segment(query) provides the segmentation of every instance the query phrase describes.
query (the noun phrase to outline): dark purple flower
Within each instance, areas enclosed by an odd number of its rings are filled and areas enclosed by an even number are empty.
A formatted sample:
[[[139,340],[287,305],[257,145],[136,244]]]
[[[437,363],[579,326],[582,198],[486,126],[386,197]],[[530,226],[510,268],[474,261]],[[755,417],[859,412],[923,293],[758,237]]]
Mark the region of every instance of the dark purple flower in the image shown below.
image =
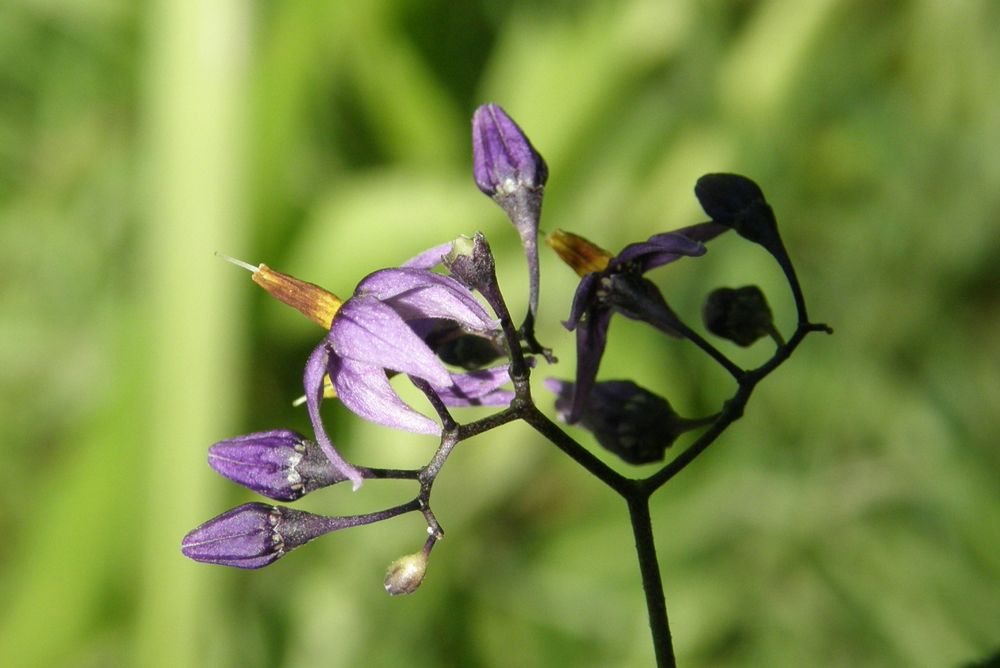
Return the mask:
[[[287,501],[295,500],[316,489],[344,481],[346,477],[333,468],[325,455],[314,442],[293,431],[275,430],[250,434],[214,443],[208,451],[208,462],[213,469],[225,477],[258,493],[273,499]]]
[[[592,432],[601,445],[631,464],[645,464],[662,460],[666,449],[684,432],[710,422],[713,418],[702,420],[688,420],[677,415],[665,399],[630,381],[615,380],[596,383],[586,397],[578,418],[580,425]],[[557,395],[556,407],[561,419],[567,422],[576,396],[574,384],[550,378],[545,381],[546,387]]]
[[[504,210],[519,234],[529,267],[529,311],[524,330],[527,340],[540,350],[533,338],[533,322],[537,313],[539,286],[539,273],[537,237],[544,186],[548,177],[548,166],[520,128],[497,104],[481,105],[475,112],[472,121],[473,159],[473,174],[478,187]]]
[[[352,412],[372,422],[417,433],[440,435],[441,425],[404,403],[392,387],[386,372],[402,373],[427,382],[446,405],[501,405],[510,401],[513,394],[497,389],[508,380],[506,367],[456,374],[449,372],[424,339],[429,321],[449,321],[469,333],[492,337],[498,332],[498,323],[472,295],[468,288],[453,278],[411,266],[378,271],[363,279],[352,296],[337,312],[327,337],[312,353],[306,365],[304,380],[308,407],[318,443],[335,467],[354,482],[355,488],[360,484],[361,474],[341,458],[326,435],[319,412],[323,391],[323,376],[328,373],[338,398]]]
[[[549,237],[549,243],[565,260],[578,264],[574,267],[583,277],[575,294],[569,318],[564,324],[568,329],[577,331],[577,364],[575,396],[566,419],[572,423],[580,418],[587,396],[593,386],[605,347],[612,314],[616,312],[635,320],[643,321],[672,336],[684,336],[686,329],[664,300],[658,288],[642,275],[646,272],[686,256],[695,257],[707,252],[703,243],[726,231],[727,227],[714,223],[704,223],[653,236],[646,241],[629,245],[616,256],[611,256],[581,237],[558,231]],[[604,269],[587,273],[587,269],[602,265]]]
[[[230,510],[204,523],[187,534],[182,542],[182,553],[193,560],[246,569],[261,568],[275,561],[288,552],[323,534],[352,525],[343,518],[324,517],[287,508],[260,503],[248,503]]]

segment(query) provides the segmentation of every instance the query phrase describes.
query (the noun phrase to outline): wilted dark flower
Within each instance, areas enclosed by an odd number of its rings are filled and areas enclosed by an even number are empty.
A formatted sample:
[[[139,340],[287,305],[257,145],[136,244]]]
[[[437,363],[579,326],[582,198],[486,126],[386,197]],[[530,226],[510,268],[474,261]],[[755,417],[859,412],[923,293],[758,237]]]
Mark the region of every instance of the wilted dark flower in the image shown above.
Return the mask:
[[[682,336],[683,325],[666,303],[657,287],[642,276],[645,272],[687,256],[699,256],[707,252],[704,243],[728,229],[724,226],[713,223],[704,223],[671,232],[655,235],[646,241],[629,245],[616,256],[606,258],[608,253],[579,236],[558,231],[548,238],[547,242],[583,276],[575,294],[569,318],[564,326],[577,332],[577,359],[576,394],[566,419],[572,423],[579,419],[586,397],[594,383],[607,339],[607,333],[612,314],[616,312],[632,319],[643,321],[672,336]],[[602,270],[584,273],[585,268],[595,267],[605,264]]]
[[[663,460],[665,449],[671,446],[678,436],[694,428],[705,425],[713,419],[691,420],[679,417],[665,399],[630,381],[617,380],[597,382],[588,394],[579,416],[579,424],[593,433],[598,442],[604,447],[629,463],[639,465]],[[576,395],[574,384],[551,378],[545,380],[546,387],[557,395],[556,407],[561,419],[567,421]]]
[[[285,430],[263,431],[217,442],[208,450],[208,462],[213,469],[223,476],[260,494],[276,500],[290,501],[300,498],[308,492],[343,481],[346,477],[334,469],[325,455],[314,442],[293,431]]]
[[[706,299],[702,313],[706,328],[715,335],[731,340],[741,346],[748,346],[767,334],[781,339],[774,327],[772,314],[763,292],[755,284],[736,289],[728,288],[715,289]]]

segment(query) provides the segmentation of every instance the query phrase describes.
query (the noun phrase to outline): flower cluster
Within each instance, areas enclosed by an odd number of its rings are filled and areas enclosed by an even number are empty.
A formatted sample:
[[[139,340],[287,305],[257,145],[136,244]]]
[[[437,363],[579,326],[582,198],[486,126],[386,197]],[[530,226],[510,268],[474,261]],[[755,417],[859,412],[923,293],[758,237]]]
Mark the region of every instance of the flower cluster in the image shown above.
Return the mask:
[[[453,449],[463,440],[516,419],[524,421],[637,506],[640,496],[664,483],[699,453],[739,414],[752,386],[784,360],[806,332],[826,328],[809,323],[798,283],[777,231],[774,214],[755,182],[735,174],[710,174],[699,179],[694,191],[710,220],[632,242],[615,255],[572,232],[555,231],[546,242],[580,277],[564,326],[576,334],[576,367],[574,380],[547,379],[544,386],[555,395],[555,412],[563,422],[588,430],[599,445],[631,465],[662,461],[668,448],[685,432],[712,425],[687,451],[638,486],[585,449],[542,414],[530,393],[530,371],[538,354],[552,364],[556,358],[535,339],[540,284],[537,236],[548,166],[521,129],[497,104],[477,108],[472,121],[474,183],[504,211],[520,238],[529,270],[528,310],[521,326],[514,325],[497,279],[495,261],[484,234],[462,237],[425,251],[397,267],[380,269],[362,278],[346,301],[314,284],[268,268],[228,259],[250,271],[255,283],[327,330],[306,359],[303,374],[304,397],[313,434],[309,436],[281,428],[222,440],[209,448],[208,462],[217,473],[269,499],[288,502],[325,487],[349,480],[356,491],[365,479],[402,479],[419,483],[418,495],[406,503],[362,515],[323,516],[265,503],[246,503],[203,523],[182,539],[182,553],[194,560],[241,568],[261,568],[317,537],[342,529],[380,522],[405,513],[422,512],[429,534],[421,550],[393,561],[385,575],[385,589],[392,595],[412,593],[423,581],[431,549],[444,533],[430,505],[434,481]],[[744,347],[769,335],[779,348],[771,362],[752,373],[740,368],[681,319],[646,274],[682,259],[704,256],[708,242],[731,229],[770,252],[786,272],[799,310],[799,329],[787,344],[773,323],[767,301],[757,286],[717,289],[709,294],[702,312],[707,331]],[[630,380],[597,380],[614,314],[639,321],[668,336],[688,340],[724,367],[741,388],[718,414],[696,419],[681,418],[664,398]],[[381,426],[436,437],[439,445],[429,463],[417,469],[366,468],[346,460],[331,440],[321,413],[323,401],[334,397],[356,416]],[[433,412],[433,417],[402,400],[394,384],[404,377],[424,394]],[[498,412],[462,425],[450,409],[492,405]]]

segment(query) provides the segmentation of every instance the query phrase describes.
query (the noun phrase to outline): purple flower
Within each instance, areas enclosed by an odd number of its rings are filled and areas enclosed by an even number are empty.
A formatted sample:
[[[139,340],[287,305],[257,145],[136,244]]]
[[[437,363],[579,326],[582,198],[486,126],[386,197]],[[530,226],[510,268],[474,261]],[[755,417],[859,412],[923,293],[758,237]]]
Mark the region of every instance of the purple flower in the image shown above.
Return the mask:
[[[705,242],[726,231],[728,227],[715,223],[704,223],[694,226],[652,236],[647,241],[629,245],[616,256],[612,256],[581,237],[556,231],[548,240],[551,246],[583,276],[575,294],[569,318],[564,324],[570,330],[576,330],[577,348],[577,367],[574,399],[566,420],[571,423],[580,419],[587,396],[593,386],[607,340],[607,334],[612,314],[616,312],[632,319],[643,321],[672,336],[684,336],[686,329],[664,300],[658,288],[642,274],[686,256],[698,257],[706,252]],[[601,266],[605,267],[597,272],[589,269]]]
[[[361,473],[343,460],[326,435],[319,412],[323,391],[323,376],[328,373],[339,400],[352,412],[372,422],[417,433],[440,435],[441,425],[404,403],[392,387],[386,372],[402,373],[427,382],[447,406],[501,405],[510,401],[513,395],[498,388],[509,380],[506,366],[460,374],[450,373],[423,338],[437,321],[447,321],[469,333],[492,337],[497,334],[498,324],[472,295],[469,289],[456,280],[421,268],[405,267],[378,271],[365,278],[336,314],[327,337],[312,353],[306,365],[304,379],[308,408],[319,445],[338,471],[353,481],[356,489],[361,480]]]
[[[260,494],[276,500],[290,501],[300,498],[308,492],[343,481],[347,478],[332,467],[329,460],[314,442],[293,431],[275,430],[250,434],[214,443],[208,451],[208,461],[210,466],[221,475]]]
[[[702,420],[688,420],[677,415],[665,399],[630,381],[616,380],[596,383],[587,395],[579,415],[579,424],[593,433],[600,445],[632,464],[645,464],[662,460],[666,449],[684,432],[711,422],[715,417]],[[545,380],[546,387],[557,395],[556,407],[561,419],[566,422],[576,396],[574,384],[551,378]]]
[[[518,232],[528,261],[530,281],[529,311],[525,326],[525,334],[530,343],[534,343],[532,329],[538,306],[539,274],[537,236],[544,186],[548,177],[548,168],[543,158],[534,148],[524,133],[500,106],[491,103],[477,107],[472,120],[473,159],[473,174],[477,185],[483,193],[491,197],[505,212]]]
[[[287,508],[260,503],[248,503],[230,510],[204,523],[187,534],[182,542],[182,553],[193,560],[247,569],[261,568],[275,561],[288,552],[323,534],[351,525],[346,518],[324,517]]]

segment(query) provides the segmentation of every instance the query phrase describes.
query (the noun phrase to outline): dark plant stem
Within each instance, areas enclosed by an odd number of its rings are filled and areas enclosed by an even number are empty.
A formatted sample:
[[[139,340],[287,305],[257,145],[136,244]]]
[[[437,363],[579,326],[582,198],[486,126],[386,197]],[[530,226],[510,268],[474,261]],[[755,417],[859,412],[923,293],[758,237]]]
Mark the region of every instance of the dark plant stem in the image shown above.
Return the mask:
[[[657,667],[664,668],[676,666],[666,607],[663,586],[656,551],[649,507],[649,496],[636,486],[632,493],[625,495],[629,513],[639,564]]]

